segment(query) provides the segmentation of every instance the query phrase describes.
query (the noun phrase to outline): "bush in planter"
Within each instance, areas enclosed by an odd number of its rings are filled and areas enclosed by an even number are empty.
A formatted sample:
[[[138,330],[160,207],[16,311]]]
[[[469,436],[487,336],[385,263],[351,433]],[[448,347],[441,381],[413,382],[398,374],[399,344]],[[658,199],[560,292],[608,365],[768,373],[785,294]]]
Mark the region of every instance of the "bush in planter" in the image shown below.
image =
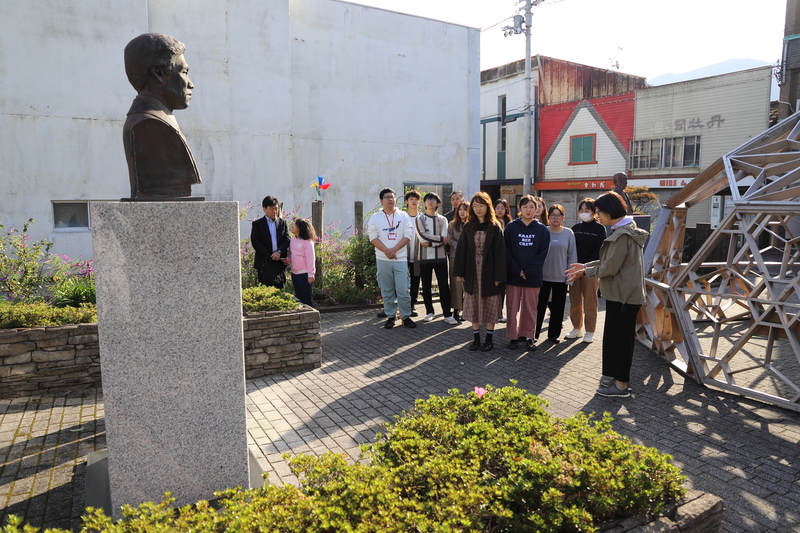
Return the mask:
[[[280,310],[286,311],[296,309],[300,307],[300,303],[295,300],[293,296],[286,292],[276,288],[259,285],[257,286],[243,289],[242,294],[243,307],[245,312],[258,312]]]
[[[15,304],[0,305],[0,329],[25,328],[48,326],[54,326],[84,323],[93,323],[97,321],[97,314],[95,304],[85,304],[78,307],[70,307],[58,308],[42,303],[19,303]]]
[[[342,457],[329,453],[317,458],[302,456],[291,459],[291,467],[303,485],[246,490],[233,489],[221,492],[217,511],[206,502],[172,511],[168,501],[123,508],[123,520],[114,524],[98,510],[86,517],[83,531],[128,532],[155,531],[260,531],[326,533],[332,532],[491,531],[523,532],[596,531],[598,523],[611,518],[642,513],[657,513],[667,502],[683,495],[683,478],[667,457],[653,449],[635,445],[610,429],[610,416],[594,423],[582,414],[563,420],[551,417],[545,410],[546,402],[515,387],[488,388],[464,395],[452,390],[447,396],[419,400],[411,411],[403,414],[373,445],[364,446],[365,463],[351,465]],[[4,533],[21,533],[18,519]]]

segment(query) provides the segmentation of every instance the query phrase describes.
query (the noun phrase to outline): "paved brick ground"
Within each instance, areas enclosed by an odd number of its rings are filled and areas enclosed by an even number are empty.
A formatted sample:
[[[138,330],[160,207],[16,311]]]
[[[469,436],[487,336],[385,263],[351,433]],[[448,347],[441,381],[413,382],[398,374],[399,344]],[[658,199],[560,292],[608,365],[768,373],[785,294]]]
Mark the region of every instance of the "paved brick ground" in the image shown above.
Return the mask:
[[[635,441],[671,454],[688,477],[687,486],[723,497],[727,508],[726,531],[800,531],[800,414],[698,386],[669,369],[668,365],[638,345],[632,375],[633,396],[625,399],[604,398],[594,395],[600,367],[601,332],[592,345],[569,340],[531,353],[507,350],[503,326],[498,326],[494,352],[469,352],[465,346],[472,340],[468,326],[451,327],[438,320],[413,330],[400,327],[386,331],[373,310],[323,314],[323,367],[314,371],[250,380],[247,384],[251,446],[272,482],[296,482],[280,454],[318,454],[330,450],[358,458],[359,444],[370,441],[383,423],[413,404],[414,399],[456,388],[466,391],[477,385],[505,386],[513,378],[522,387],[549,400],[553,415],[567,417],[580,411],[613,414],[615,429]],[[9,512],[23,515],[36,526],[78,527],[82,501],[85,460],[88,452],[105,447],[101,392],[87,391],[60,397],[0,401],[0,506],[0,521]]]

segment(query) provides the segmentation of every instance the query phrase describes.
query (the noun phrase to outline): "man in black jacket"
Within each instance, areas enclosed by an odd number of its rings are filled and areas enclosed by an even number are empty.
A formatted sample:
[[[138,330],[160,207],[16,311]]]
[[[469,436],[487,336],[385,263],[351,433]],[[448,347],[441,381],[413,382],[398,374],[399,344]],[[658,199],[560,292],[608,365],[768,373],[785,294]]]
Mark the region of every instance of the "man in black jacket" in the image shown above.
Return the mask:
[[[251,242],[255,252],[254,266],[258,272],[258,279],[260,284],[276,287],[280,289],[284,287],[286,279],[285,272],[286,266],[282,260],[287,258],[290,241],[290,236],[287,223],[283,218],[279,217],[280,209],[278,199],[272,196],[266,196],[261,203],[265,216],[252,222]]]

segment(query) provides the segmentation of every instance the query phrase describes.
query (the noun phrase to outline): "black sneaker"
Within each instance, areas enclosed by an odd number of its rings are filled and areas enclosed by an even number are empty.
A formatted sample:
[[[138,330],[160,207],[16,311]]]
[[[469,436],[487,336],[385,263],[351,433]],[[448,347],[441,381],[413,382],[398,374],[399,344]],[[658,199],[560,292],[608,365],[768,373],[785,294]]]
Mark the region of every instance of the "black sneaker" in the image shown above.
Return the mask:
[[[403,319],[403,325],[408,328],[416,328],[417,326],[415,322],[409,317]],[[412,312],[412,316],[414,315]]]
[[[547,341],[553,344],[559,344],[560,342],[561,341],[557,338],[549,338],[548,336]]]
[[[386,318],[387,316],[385,312],[385,311],[382,310],[378,312],[377,315],[378,318]]]
[[[537,348],[535,344],[533,339],[526,339],[526,347],[528,351],[535,351]]]
[[[480,349],[481,349],[481,351],[487,352],[493,349],[493,341],[487,339],[483,344]]]
[[[518,343],[518,341],[516,340],[511,340],[508,345],[508,349],[514,350],[517,349]]]
[[[413,309],[410,316],[413,317],[418,317],[418,313],[415,311]]]
[[[390,318],[389,317],[383,327],[386,329],[391,329],[394,327],[395,323],[395,318],[393,317]]]
[[[471,351],[477,351],[481,346],[480,339],[476,339],[469,345],[468,349]]]

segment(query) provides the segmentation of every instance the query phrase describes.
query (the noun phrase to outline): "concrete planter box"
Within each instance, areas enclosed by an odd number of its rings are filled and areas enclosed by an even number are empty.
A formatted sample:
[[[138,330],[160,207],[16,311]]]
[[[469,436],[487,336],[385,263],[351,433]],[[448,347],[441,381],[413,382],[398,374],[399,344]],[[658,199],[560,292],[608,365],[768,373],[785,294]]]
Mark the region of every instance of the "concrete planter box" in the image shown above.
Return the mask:
[[[663,514],[655,519],[645,516],[636,516],[600,524],[599,531],[603,533],[722,533],[724,526],[724,503],[720,498],[710,494],[690,489],[682,499],[667,506]]]
[[[101,386],[101,371],[97,324],[72,325],[0,330],[0,398],[35,396]],[[295,311],[275,311],[244,316],[245,371],[247,379],[273,374],[317,368],[321,365],[321,343],[319,311],[304,305]]]

